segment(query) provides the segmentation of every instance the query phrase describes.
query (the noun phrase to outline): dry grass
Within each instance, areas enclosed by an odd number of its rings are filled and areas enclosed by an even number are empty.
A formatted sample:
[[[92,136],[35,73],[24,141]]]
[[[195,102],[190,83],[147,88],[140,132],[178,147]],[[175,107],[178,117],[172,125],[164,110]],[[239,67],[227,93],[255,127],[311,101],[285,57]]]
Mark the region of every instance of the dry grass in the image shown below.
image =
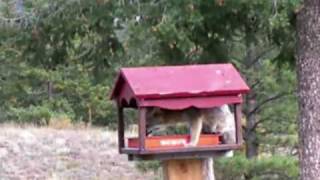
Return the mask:
[[[70,119],[55,119],[47,126],[39,126],[31,124],[20,124],[9,122],[0,124],[0,130],[3,132],[8,132],[15,131],[18,129],[31,131],[30,132],[44,132],[60,131],[58,130],[65,131],[78,131],[82,133],[93,134],[91,133],[103,132],[103,136],[107,138],[108,142],[112,145],[117,146],[118,140],[118,135],[116,130],[111,129],[107,127],[103,127],[95,126],[90,127],[86,126],[86,124],[82,122],[78,123],[72,123]],[[135,125],[131,125],[126,129],[125,133],[125,137],[137,137],[138,135],[138,126],[134,124]]]
[[[72,123],[72,120],[66,116],[62,116],[58,117],[55,117],[50,119],[49,124],[48,126],[55,129],[63,129],[70,128],[74,126]]]
[[[135,162],[129,162],[126,155],[119,155],[117,147],[117,131],[102,127],[94,127],[90,128],[84,127],[79,127],[72,124],[72,126],[64,126],[64,124],[52,127],[48,126],[39,127],[31,125],[19,125],[12,123],[0,124],[0,148],[5,155],[0,157],[0,177],[7,179],[50,179],[54,180],[59,179],[120,179],[144,179],[149,180],[154,179],[154,172],[141,172],[135,168]],[[137,128],[133,126],[126,131],[126,137],[131,137],[137,135]]]

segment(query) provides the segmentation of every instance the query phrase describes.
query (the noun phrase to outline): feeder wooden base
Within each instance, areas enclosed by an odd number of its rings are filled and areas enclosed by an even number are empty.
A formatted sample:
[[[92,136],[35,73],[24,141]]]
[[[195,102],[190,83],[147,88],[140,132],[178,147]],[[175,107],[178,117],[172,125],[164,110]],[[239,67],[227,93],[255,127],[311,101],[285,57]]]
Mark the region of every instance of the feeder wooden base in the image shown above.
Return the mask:
[[[200,159],[182,159],[180,160],[167,160],[162,162],[163,174],[164,180],[203,180],[202,169],[202,160]]]
[[[208,168],[213,168],[213,161],[211,161],[207,159],[182,159],[178,160],[176,159],[174,160],[170,160],[162,161],[163,175],[163,179],[166,180],[215,180],[214,176],[213,169],[209,170]],[[212,166],[208,165],[208,163],[212,163]]]

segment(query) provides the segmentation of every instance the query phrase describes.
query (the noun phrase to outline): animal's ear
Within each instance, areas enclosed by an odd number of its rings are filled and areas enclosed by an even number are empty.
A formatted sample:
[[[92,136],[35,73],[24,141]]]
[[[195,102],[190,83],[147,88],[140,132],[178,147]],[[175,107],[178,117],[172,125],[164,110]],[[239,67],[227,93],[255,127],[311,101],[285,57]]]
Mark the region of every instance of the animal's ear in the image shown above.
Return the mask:
[[[152,112],[150,114],[151,116],[156,117],[161,116],[162,115],[162,111],[161,108],[157,107],[153,107]]]
[[[161,113],[161,109],[159,107],[155,107],[153,108],[154,110],[153,109],[154,113],[157,113],[155,114],[160,113]]]
[[[152,115],[151,116],[161,113],[161,109],[157,107],[152,107],[148,108],[148,114]]]

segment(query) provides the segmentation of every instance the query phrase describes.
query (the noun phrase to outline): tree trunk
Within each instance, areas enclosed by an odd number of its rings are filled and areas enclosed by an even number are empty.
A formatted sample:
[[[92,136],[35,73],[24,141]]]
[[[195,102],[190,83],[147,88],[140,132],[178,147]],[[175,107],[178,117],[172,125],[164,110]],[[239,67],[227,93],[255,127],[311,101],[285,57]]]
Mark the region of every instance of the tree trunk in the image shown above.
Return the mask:
[[[298,37],[297,48],[297,58],[298,93],[299,111],[299,148],[300,170],[300,180],[318,180],[320,176],[320,0],[305,0],[304,5],[298,14],[297,19],[297,33]]]
[[[258,156],[258,146],[259,144],[257,138],[257,133],[255,127],[254,129],[256,122],[256,114],[255,112],[251,113],[255,108],[257,103],[256,96],[254,90],[252,89],[250,93],[246,96],[248,98],[246,99],[247,111],[245,112],[246,120],[246,126],[245,135],[246,157],[250,159],[255,157]],[[248,39],[246,43],[247,50],[246,55],[245,64],[247,68],[256,68],[253,66],[251,66],[251,64],[254,60],[256,56],[255,55],[255,45],[251,43],[250,44]],[[253,78],[249,76],[248,78],[247,76],[247,82],[250,82],[250,78]],[[247,31],[248,34],[251,33],[248,29]]]
[[[248,113],[246,115],[247,120],[246,127],[246,149],[246,157],[250,159],[251,158],[258,156],[258,145],[259,145],[257,137],[257,133],[255,127],[256,121],[256,117],[255,113],[250,114],[254,109],[256,105],[256,100],[254,99],[249,99],[247,102]]]
[[[88,118],[87,127],[90,128],[92,124],[92,109],[90,105],[88,107]]]
[[[47,89],[48,99],[51,100],[52,98],[52,92],[53,86],[53,82],[49,80],[47,83]]]
[[[15,4],[16,14],[19,16],[23,16],[24,12],[24,4],[23,0],[16,0]]]

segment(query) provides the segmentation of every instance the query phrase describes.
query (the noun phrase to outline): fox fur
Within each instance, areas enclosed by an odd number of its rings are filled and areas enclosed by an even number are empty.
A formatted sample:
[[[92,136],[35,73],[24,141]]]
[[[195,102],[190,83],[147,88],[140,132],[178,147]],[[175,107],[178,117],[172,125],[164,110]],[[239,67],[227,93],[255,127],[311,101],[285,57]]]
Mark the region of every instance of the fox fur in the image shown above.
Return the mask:
[[[152,134],[155,131],[180,124],[184,124],[188,126],[190,131],[191,141],[185,146],[196,146],[198,143],[200,135],[202,131],[206,131],[212,133],[221,133],[223,136],[223,143],[227,144],[236,142],[235,133],[235,124],[234,117],[229,108],[228,105],[222,105],[222,106],[204,109],[190,108],[182,110],[169,110],[158,108],[148,108],[146,115],[147,127],[147,131]]]

